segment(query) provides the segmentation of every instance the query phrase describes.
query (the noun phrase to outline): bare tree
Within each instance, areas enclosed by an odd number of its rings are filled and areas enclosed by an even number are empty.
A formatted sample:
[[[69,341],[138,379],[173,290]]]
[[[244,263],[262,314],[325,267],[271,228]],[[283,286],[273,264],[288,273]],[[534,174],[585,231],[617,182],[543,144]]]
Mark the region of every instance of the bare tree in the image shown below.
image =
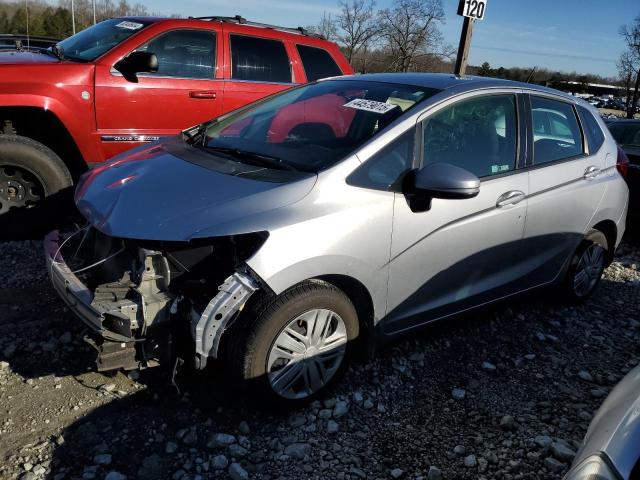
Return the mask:
[[[392,70],[404,72],[413,70],[417,56],[425,55],[442,43],[442,35],[438,28],[439,24],[444,22],[445,15],[441,0],[393,0],[392,8],[379,11],[380,26],[385,47],[393,57]]]
[[[317,25],[312,25],[305,27],[309,31],[320,35],[330,41],[337,41],[337,34],[336,21],[332,17],[331,13],[323,12],[323,15],[320,21]]]
[[[633,118],[635,112],[640,98],[640,15],[638,15],[631,25],[622,26],[619,33],[624,39],[627,49],[622,55],[618,63],[618,67],[622,74],[622,80],[628,82],[627,99],[627,118]],[[633,89],[630,88],[633,83]],[[631,101],[628,100],[631,95]]]
[[[344,48],[345,55],[350,64],[353,62],[354,56],[364,49],[366,51],[370,44],[378,34],[378,30],[374,11],[375,3],[373,0],[339,0],[339,5],[341,9],[340,13],[336,18],[336,22],[338,29],[338,40]]]
[[[625,90],[625,95],[626,99],[625,106],[625,110],[628,116],[633,114],[632,103],[632,95],[633,87],[636,81],[640,67],[637,60],[631,55],[629,51],[625,51],[620,56],[616,64],[619,74],[620,80]]]

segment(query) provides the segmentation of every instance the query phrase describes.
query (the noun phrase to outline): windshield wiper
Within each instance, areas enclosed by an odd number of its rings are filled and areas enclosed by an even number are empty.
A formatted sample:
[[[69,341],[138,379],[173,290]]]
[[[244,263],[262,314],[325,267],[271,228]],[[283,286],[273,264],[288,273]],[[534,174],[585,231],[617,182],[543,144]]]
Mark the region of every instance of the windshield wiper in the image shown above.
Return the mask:
[[[245,159],[250,160],[252,164],[260,166],[270,167],[282,170],[294,171],[296,172],[300,170],[287,163],[283,162],[280,158],[268,155],[230,147],[210,146],[205,146],[204,149],[226,154],[239,159]]]
[[[197,144],[195,143],[203,144],[205,138],[204,134],[205,134],[208,128],[213,122],[206,122],[201,124],[194,128],[189,129],[182,132],[187,138],[187,142],[190,144]]]

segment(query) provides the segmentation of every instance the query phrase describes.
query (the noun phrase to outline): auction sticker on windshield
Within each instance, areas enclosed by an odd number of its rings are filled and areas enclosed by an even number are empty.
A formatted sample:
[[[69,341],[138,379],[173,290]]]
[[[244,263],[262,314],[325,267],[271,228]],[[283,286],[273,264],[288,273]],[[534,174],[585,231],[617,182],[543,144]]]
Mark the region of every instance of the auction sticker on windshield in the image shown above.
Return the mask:
[[[355,99],[343,105],[347,107],[370,112],[381,114],[385,114],[398,106],[386,103],[371,100],[361,99]]]
[[[117,27],[132,30],[136,30],[142,28],[144,25],[140,23],[127,21],[122,21],[115,26]]]

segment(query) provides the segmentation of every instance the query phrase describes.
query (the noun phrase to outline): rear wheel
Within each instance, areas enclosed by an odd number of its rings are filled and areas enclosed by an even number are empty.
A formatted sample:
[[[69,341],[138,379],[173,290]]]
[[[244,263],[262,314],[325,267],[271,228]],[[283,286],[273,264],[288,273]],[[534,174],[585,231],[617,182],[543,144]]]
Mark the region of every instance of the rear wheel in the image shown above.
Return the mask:
[[[357,314],[352,303],[342,291],[327,283],[316,281],[309,281],[292,288],[275,299],[257,315],[250,325],[243,325],[241,320],[231,332],[230,345],[227,356],[227,361],[232,370],[247,386],[260,394],[257,398],[266,399],[279,404],[304,402],[321,394],[331,386],[345,367],[353,349],[352,342],[358,337],[359,329]]]
[[[73,183],[72,175],[57,154],[44,145],[29,138],[16,135],[0,135],[0,213],[1,235],[6,238],[20,238],[31,233],[45,230],[52,222],[54,216],[60,216],[59,207],[65,204],[60,201],[64,191],[69,190]]]
[[[585,236],[575,253],[566,278],[565,287],[572,301],[579,302],[585,301],[595,290],[600,280],[606,265],[606,259],[608,252],[608,243],[606,237],[602,232],[594,230]]]

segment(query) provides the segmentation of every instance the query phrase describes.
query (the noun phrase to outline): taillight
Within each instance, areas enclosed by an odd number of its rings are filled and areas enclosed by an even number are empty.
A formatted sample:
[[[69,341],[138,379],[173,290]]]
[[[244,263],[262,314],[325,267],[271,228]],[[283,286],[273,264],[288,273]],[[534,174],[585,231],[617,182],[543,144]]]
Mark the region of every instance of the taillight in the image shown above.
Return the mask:
[[[628,172],[629,166],[629,160],[625,152],[618,146],[617,159],[616,167],[617,169],[623,177],[626,177]]]

